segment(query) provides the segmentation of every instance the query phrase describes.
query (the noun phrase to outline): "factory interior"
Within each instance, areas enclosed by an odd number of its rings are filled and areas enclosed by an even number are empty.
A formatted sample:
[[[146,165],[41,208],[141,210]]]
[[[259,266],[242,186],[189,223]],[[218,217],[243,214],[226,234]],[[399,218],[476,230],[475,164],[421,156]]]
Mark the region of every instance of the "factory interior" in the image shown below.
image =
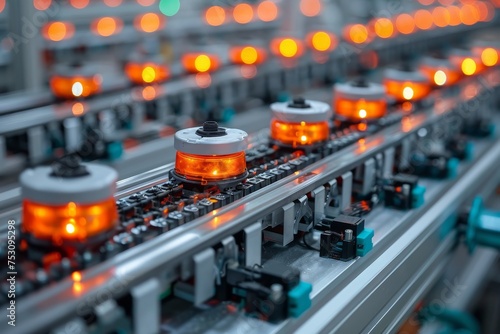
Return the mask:
[[[191,334],[206,333],[285,334],[291,333],[500,334],[500,0],[0,0],[0,334]]]

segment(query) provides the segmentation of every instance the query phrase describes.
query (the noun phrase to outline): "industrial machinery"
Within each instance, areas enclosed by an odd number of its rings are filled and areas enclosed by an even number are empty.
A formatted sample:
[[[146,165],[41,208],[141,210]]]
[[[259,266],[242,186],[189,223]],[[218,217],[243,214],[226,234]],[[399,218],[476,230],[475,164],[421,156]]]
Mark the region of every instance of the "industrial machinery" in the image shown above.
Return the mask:
[[[410,1],[276,0],[242,1],[116,0],[40,0],[0,2],[0,30],[7,32],[0,48],[0,87],[6,94],[0,96],[0,303],[6,315],[0,323],[0,333],[348,333],[496,333],[500,328],[495,312],[500,295],[495,275],[499,272],[500,230],[500,140],[496,131],[500,124],[500,1]],[[475,298],[484,294],[492,296],[480,309]]]

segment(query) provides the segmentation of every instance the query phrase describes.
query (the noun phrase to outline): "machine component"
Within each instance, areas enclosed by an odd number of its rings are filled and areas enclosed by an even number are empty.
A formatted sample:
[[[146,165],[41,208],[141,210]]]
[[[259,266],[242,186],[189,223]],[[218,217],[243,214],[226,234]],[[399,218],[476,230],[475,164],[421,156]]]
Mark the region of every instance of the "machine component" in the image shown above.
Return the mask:
[[[365,222],[363,218],[356,217],[345,215],[340,215],[335,218],[324,218],[316,228],[323,230],[320,241],[320,256],[322,257],[335,259],[345,261],[351,260],[357,256],[365,256],[373,247],[372,239],[374,235],[374,231],[365,227]]]
[[[176,157],[175,168],[170,175],[175,179],[181,182],[202,185],[211,185],[228,186],[237,184],[246,179],[248,175],[246,166],[245,151],[247,144],[247,133],[241,130],[221,128],[216,122],[210,121],[206,121],[202,128],[192,128],[179,131],[175,134],[174,146],[177,151]]]
[[[62,99],[72,99],[91,96],[97,93],[101,90],[102,77],[98,74],[96,69],[89,65],[81,65],[77,64],[73,66],[58,66],[50,80],[50,88],[55,96]]]
[[[271,105],[271,108],[273,116],[270,127],[270,135],[272,140],[276,145],[284,147],[301,148],[318,146],[325,143],[329,138],[330,133],[328,121],[331,116],[331,110],[328,104],[321,102],[306,100],[302,98],[297,98],[289,103],[275,103]]]
[[[358,123],[361,121],[372,121],[385,116],[387,111],[386,90],[382,85],[367,82],[363,79],[352,82],[343,84],[335,84],[334,89],[334,99],[333,104],[334,106],[335,118],[345,121],[345,120]]]
[[[485,68],[481,59],[481,58],[468,49],[453,49],[450,53],[449,58],[451,63],[456,67],[461,69],[462,75],[466,76],[470,76],[475,75],[482,72]]]
[[[136,56],[128,61],[125,67],[125,72],[131,82],[139,85],[157,83],[164,81],[169,78],[170,72],[168,67],[160,57],[154,57],[150,59],[142,59]]]
[[[455,66],[450,60],[444,57],[424,57],[419,67],[422,72],[434,86],[446,86],[455,84],[461,77],[460,67]]]
[[[430,92],[431,88],[428,79],[421,73],[408,68],[403,68],[402,70],[394,69],[389,69],[384,72],[384,83],[388,95],[392,96],[397,102],[410,101],[417,101],[426,97]]]
[[[300,280],[300,271],[291,267],[275,262],[269,262],[261,267],[241,267],[236,264],[228,265],[225,283],[221,288],[228,290],[223,293],[232,299],[236,298],[242,301],[246,312],[250,315],[258,315],[258,317],[266,321],[275,322],[291,317],[298,317],[310,307],[311,303],[309,295],[312,290],[312,285]]]
[[[407,210],[420,207],[424,202],[425,187],[418,185],[418,177],[414,175],[402,174],[398,174],[390,178],[386,179],[383,187],[384,195],[384,202],[386,206],[393,207],[404,210]]]
[[[41,167],[24,171],[20,178],[23,201],[23,232],[28,235],[28,241],[32,244],[51,247],[54,245],[80,249],[101,243],[108,238],[116,226],[118,218],[114,197],[117,174],[113,169],[103,166],[90,164],[82,165],[75,157],[69,156],[59,161],[53,168]]]
[[[473,202],[468,215],[466,235],[466,242],[469,249],[472,253],[476,246],[484,246],[494,248],[500,251],[500,212],[496,212],[484,209],[482,198],[476,197]]]
[[[459,162],[458,158],[453,158],[449,152],[431,152],[427,154],[421,152],[417,152],[411,156],[410,163],[413,174],[433,178],[454,178],[457,174]]]

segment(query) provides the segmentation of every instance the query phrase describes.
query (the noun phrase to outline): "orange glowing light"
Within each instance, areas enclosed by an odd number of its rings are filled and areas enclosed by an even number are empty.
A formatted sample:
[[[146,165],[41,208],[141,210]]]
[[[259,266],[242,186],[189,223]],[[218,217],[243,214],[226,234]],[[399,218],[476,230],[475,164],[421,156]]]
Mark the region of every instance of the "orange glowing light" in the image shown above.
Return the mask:
[[[203,73],[213,71],[219,68],[220,64],[219,58],[213,54],[187,53],[182,58],[182,62],[187,72],[194,73]]]
[[[88,6],[90,0],[71,0],[69,1],[71,5],[72,6],[77,9],[82,9]]]
[[[91,25],[92,31],[96,34],[104,37],[108,37],[118,33],[122,30],[123,24],[122,20],[118,18],[114,17],[103,17],[94,20]]]
[[[304,15],[308,17],[313,17],[318,15],[321,11],[322,5],[320,0],[301,0],[300,3],[300,9],[303,15]]]
[[[33,0],[33,5],[35,9],[44,11],[45,10],[46,10],[51,6],[52,2],[52,0]],[[0,1],[0,13],[4,7],[1,5],[2,1]],[[5,4],[4,0],[3,3]]]
[[[495,10],[492,4],[488,2],[479,1],[472,4],[477,10],[479,15],[479,21],[483,22],[487,22],[492,20],[494,16]]]
[[[82,278],[82,276],[80,272],[76,271],[74,272],[73,272],[71,276],[73,281],[78,282],[80,282]]]
[[[260,64],[265,61],[266,57],[266,52],[264,49],[251,46],[237,46],[230,49],[230,58],[233,63],[241,65],[249,65]]]
[[[46,24],[42,29],[42,33],[46,39],[57,42],[67,39],[71,38],[73,36],[75,29],[73,24],[69,22],[64,22],[59,21],[55,22],[51,22]]]
[[[277,142],[285,145],[289,145],[293,147],[307,146],[312,145],[326,141],[329,137],[329,128],[328,121],[308,123],[304,122],[296,123],[288,123],[274,118],[271,120],[270,133],[271,138]]]
[[[449,25],[451,20],[450,13],[446,8],[442,7],[436,7],[432,12],[433,17],[434,25],[438,27],[445,27]]]
[[[462,71],[466,76],[470,76],[475,74],[477,69],[477,66],[475,61],[471,58],[466,58],[462,61],[461,66]]]
[[[303,45],[302,41],[297,39],[291,38],[276,38],[271,41],[271,49],[274,55],[286,58],[293,58],[300,57],[303,53]]]
[[[96,75],[90,76],[78,76],[68,77],[56,75],[51,78],[50,82],[50,86],[53,93],[56,97],[64,99],[70,99],[82,97],[87,97],[95,94],[100,91],[101,87],[101,81],[100,76]]]
[[[74,103],[72,107],[72,114],[75,116],[80,116],[84,114],[85,110],[84,105],[82,103],[78,102],[76,103]]]
[[[395,22],[396,28],[401,34],[410,34],[414,32],[415,26],[415,22],[412,16],[408,14],[404,13],[399,15],[398,15]]]
[[[161,82],[166,80],[170,76],[170,72],[168,66],[164,64],[152,62],[129,62],[125,67],[125,72],[128,77],[130,81],[136,84],[147,84]]]
[[[63,241],[78,241],[83,242],[89,238],[93,237],[112,230],[116,225],[118,216],[114,197],[100,202],[88,204],[80,204],[71,202],[65,205],[48,205],[24,200],[23,205],[23,231],[40,240],[52,240],[56,245]]]
[[[226,14],[225,9],[219,6],[213,6],[208,8],[205,12],[205,19],[206,23],[212,26],[219,26],[225,23],[226,18]]]
[[[401,81],[386,79],[384,82],[386,89],[387,93],[395,98],[398,102],[409,101],[416,101],[426,97],[430,93],[431,89],[430,85],[426,82],[421,82]]]
[[[157,0],[137,0],[137,3],[140,5],[145,7],[153,5],[156,1]]]
[[[258,5],[257,10],[257,15],[259,19],[265,22],[267,22],[274,21],[278,16],[278,8],[276,4],[273,1],[265,0]]]
[[[497,50],[496,50],[492,48],[485,48],[481,53],[481,59],[484,65],[489,67],[494,66],[498,63],[498,58],[499,58]]]
[[[120,5],[121,5],[122,1],[123,0],[103,0],[104,3],[109,7],[116,7]]]
[[[310,48],[316,51],[321,52],[329,52],[334,50],[338,43],[337,37],[331,33],[324,31],[317,31],[315,32],[311,32],[307,37],[308,43]]]
[[[385,116],[387,107],[387,103],[385,99],[371,100],[360,99],[358,100],[354,100],[343,98],[337,98],[334,103],[335,105],[335,110],[338,115],[349,120],[356,121],[377,119]]]
[[[195,81],[196,85],[200,88],[206,88],[210,86],[212,82],[211,75],[208,73],[197,73],[195,76]]]
[[[189,154],[177,151],[175,165],[175,173],[189,180],[202,181],[219,181],[234,178],[243,175],[246,171],[246,163],[245,152],[238,152],[233,154],[213,156],[209,156]]]
[[[364,25],[360,24],[355,24],[353,25],[349,25],[344,28],[343,33],[345,39],[353,43],[358,44],[362,44],[368,41],[369,34],[367,29]]]
[[[233,17],[234,21],[240,24],[246,24],[252,21],[254,16],[253,8],[249,4],[243,3],[236,5],[233,10]]]
[[[423,6],[427,6],[433,4],[435,0],[418,0],[420,4],[425,5]]]
[[[391,20],[387,18],[380,18],[375,21],[373,28],[374,28],[374,30],[375,34],[379,37],[384,39],[392,37],[394,34],[394,26]]]
[[[473,25],[479,21],[479,12],[475,6],[468,4],[461,6],[460,13],[460,18],[463,24],[468,25]]]
[[[455,6],[448,6],[447,9],[450,16],[449,17],[449,25],[452,26],[457,26],[461,24],[462,24],[461,16],[461,12],[459,7]]]
[[[142,92],[142,96],[145,100],[149,101],[154,99],[156,96],[156,88],[152,86],[147,86],[143,88]]]
[[[240,72],[242,77],[246,79],[250,79],[255,77],[257,73],[257,67],[253,65],[245,65],[240,67]]]
[[[433,17],[431,12],[427,10],[423,9],[419,10],[417,10],[414,15],[415,23],[416,27],[422,30],[427,30],[432,28],[434,24],[433,21]]]
[[[5,8],[6,4],[6,0],[0,0],[0,14]]]
[[[96,34],[101,36],[106,37],[119,33],[123,27],[123,23],[121,19],[117,18],[109,17],[105,17],[94,20],[91,25],[92,31]]]
[[[441,86],[445,85],[447,81],[447,77],[446,73],[442,70],[439,70],[435,72],[434,77],[434,82],[437,86]]]
[[[446,6],[453,4],[454,1],[455,3],[455,0],[438,0],[438,1],[441,5]]]
[[[136,29],[147,33],[152,33],[157,31],[164,26],[164,17],[159,15],[155,13],[144,13],[146,14],[138,15],[134,20],[134,25]]]

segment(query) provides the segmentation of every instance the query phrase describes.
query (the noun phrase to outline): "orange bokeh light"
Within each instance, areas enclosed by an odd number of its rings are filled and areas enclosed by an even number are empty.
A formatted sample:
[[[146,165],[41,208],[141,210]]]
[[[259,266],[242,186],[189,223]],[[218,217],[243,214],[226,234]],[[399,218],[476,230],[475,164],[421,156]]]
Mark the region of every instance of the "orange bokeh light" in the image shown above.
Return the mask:
[[[266,51],[262,48],[258,48],[251,46],[236,46],[231,48],[230,53],[230,58],[233,63],[243,65],[251,65],[260,64],[265,61],[266,57]]]
[[[118,18],[108,17],[104,17],[102,18],[96,19],[92,22],[91,27],[92,31],[96,34],[101,36],[106,37],[119,33],[122,30],[123,24],[122,20]]]
[[[144,7],[153,5],[156,1],[157,0],[137,0],[137,3]]]
[[[457,26],[461,24],[462,23],[461,16],[460,18],[461,13],[460,8],[456,6],[448,6],[447,9],[450,16],[449,23],[450,26]]]
[[[123,0],[103,0],[104,3],[109,7],[116,7],[120,5],[121,5]]]
[[[204,73],[208,72],[213,71],[219,68],[220,64],[220,60],[217,56],[213,54],[193,53],[189,53],[182,56],[182,62],[187,72],[194,73]]]
[[[415,22],[412,16],[406,13],[405,13],[398,15],[395,22],[396,28],[401,34],[410,34],[414,32],[415,28]]]
[[[307,38],[309,47],[314,50],[320,52],[328,52],[332,51],[337,47],[338,41],[335,35],[329,32],[323,31],[316,31],[308,34]]]
[[[271,41],[271,49],[274,55],[286,58],[296,58],[302,56],[304,47],[302,41],[298,39],[290,38],[276,38]]]
[[[130,81],[136,84],[147,84],[160,82],[164,81],[169,78],[170,73],[169,68],[164,64],[152,62],[129,62],[125,67],[125,72],[128,77]]]
[[[42,32],[45,38],[49,40],[58,42],[72,37],[74,33],[75,29],[73,24],[69,22],[64,22],[59,21],[53,22],[48,23],[43,27]]]
[[[449,25],[450,23],[450,14],[448,10],[446,8],[442,7],[436,7],[432,12],[434,24],[438,27],[445,27]]]
[[[48,9],[51,5],[52,4],[52,0],[33,0],[33,4],[35,9],[40,10],[44,10]],[[0,1],[0,12],[1,12],[3,8],[1,4],[2,1]],[[4,2],[3,2],[4,4],[6,3]]]
[[[214,156],[210,156],[189,154],[178,151],[177,150],[175,162],[175,173],[189,180],[204,182],[217,181],[229,179],[243,175],[246,171],[246,159],[245,152],[239,152],[232,154]]]
[[[416,101],[426,97],[430,93],[431,89],[429,83],[425,82],[420,82],[400,81],[387,79],[383,81],[386,88],[387,94],[393,96],[398,102],[407,101]]]
[[[307,16],[308,17],[312,17],[317,16],[321,12],[322,6],[321,1],[319,0],[301,0],[300,3],[300,9],[303,15]]]
[[[138,15],[134,20],[134,25],[136,29],[147,33],[152,33],[157,31],[164,26],[164,17],[158,14],[154,13],[144,13],[146,14]]]
[[[357,44],[361,44],[367,42],[369,37],[368,29],[364,25],[360,24],[355,24],[351,25],[345,26],[343,32],[345,39],[353,43]]]
[[[252,21],[254,16],[254,12],[252,6],[249,6],[251,5],[245,3],[241,3],[241,4],[236,5],[233,10],[233,17],[234,21],[240,24],[246,24]]]
[[[226,18],[226,14],[225,9],[219,6],[213,6],[208,8],[205,12],[205,19],[206,23],[212,26],[219,26],[225,23]]]
[[[375,20],[373,27],[375,34],[379,37],[384,39],[392,37],[394,34],[394,26],[392,20],[391,20],[387,18],[380,18]]]
[[[83,97],[87,97],[95,94],[100,91],[101,87],[101,78],[97,75],[87,77],[83,76],[66,77],[62,76],[54,75],[50,80],[50,86],[53,93],[56,97],[64,99],[71,99]]]
[[[278,16],[278,8],[277,6],[273,1],[265,0],[258,5],[257,10],[257,15],[259,19],[265,22],[269,22],[275,20]]]
[[[433,21],[433,17],[431,12],[427,10],[423,9],[419,10],[417,10],[414,15],[414,18],[416,27],[422,30],[427,30],[432,28],[434,24]]]
[[[479,20],[479,12],[475,6],[468,4],[464,5],[460,8],[460,18],[463,24],[468,25],[472,25],[478,22]]]
[[[90,0],[69,0],[69,2],[73,7],[78,9],[82,9],[88,6]]]

